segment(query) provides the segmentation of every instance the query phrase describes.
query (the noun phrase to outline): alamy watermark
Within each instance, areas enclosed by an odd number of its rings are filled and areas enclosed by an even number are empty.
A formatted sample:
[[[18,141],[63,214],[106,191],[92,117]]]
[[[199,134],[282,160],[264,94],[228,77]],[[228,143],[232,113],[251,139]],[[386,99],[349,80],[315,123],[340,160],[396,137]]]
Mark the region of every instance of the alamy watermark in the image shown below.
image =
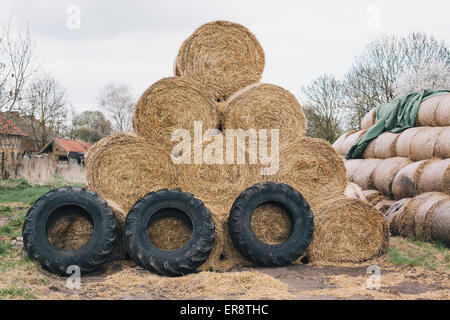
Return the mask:
[[[70,275],[66,280],[66,287],[71,290],[76,289],[80,289],[81,287],[81,270],[79,266],[75,265],[71,265],[67,268],[66,273]]]
[[[177,129],[173,131],[171,141],[179,141],[173,148],[171,154],[172,160],[174,164],[253,164],[261,163],[261,167],[260,171],[261,175],[273,175],[277,173],[279,169],[279,129],[250,129],[246,130],[240,129],[226,129],[224,135],[218,129],[209,129],[203,132],[203,125],[201,121],[194,121],[193,138],[190,131],[186,129]]]
[[[66,25],[69,30],[77,30],[81,29],[81,9],[79,6],[75,5],[71,5],[67,7],[66,12],[68,16],[66,20]]]
[[[366,273],[371,275],[369,277],[366,281],[366,288],[369,290],[377,290],[381,289],[381,270],[378,266],[374,265],[371,265],[367,268]]]

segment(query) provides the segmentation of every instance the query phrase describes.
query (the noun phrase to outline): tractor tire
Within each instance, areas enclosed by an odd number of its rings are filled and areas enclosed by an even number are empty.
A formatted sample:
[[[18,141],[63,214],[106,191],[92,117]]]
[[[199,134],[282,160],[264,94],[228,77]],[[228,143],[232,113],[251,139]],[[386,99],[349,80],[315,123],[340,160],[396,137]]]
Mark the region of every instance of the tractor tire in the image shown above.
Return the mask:
[[[24,246],[29,256],[38,261],[45,269],[62,276],[72,275],[67,269],[71,266],[78,266],[81,273],[91,272],[103,264],[113,249],[117,235],[116,222],[112,209],[107,205],[106,201],[99,197],[95,192],[81,188],[68,186],[50,191],[38,199],[27,212],[22,231]],[[88,219],[93,224],[93,234],[87,242],[75,250],[67,250],[55,247],[48,239],[47,231],[51,224],[59,218],[68,214],[78,214]]]
[[[136,202],[130,211],[125,222],[125,245],[130,258],[147,270],[161,275],[172,276],[182,276],[193,272],[207,260],[213,248],[215,241],[215,225],[210,212],[204,205],[204,203],[190,194],[177,189],[171,190],[163,189],[155,192],[151,192]],[[158,219],[172,217],[182,220],[192,231],[191,237],[184,246],[175,250],[164,250],[157,247],[152,243],[147,233],[149,226]]]
[[[235,247],[243,256],[257,265],[262,266],[280,266],[288,264],[296,260],[304,253],[312,239],[314,228],[313,215],[307,202],[300,193],[288,185],[281,183],[268,182],[256,184],[243,191],[236,199],[231,209],[228,221],[228,225],[230,236]],[[257,238],[252,229],[252,217],[255,210],[258,206],[268,203],[272,203],[280,206],[285,209],[289,216],[291,221],[291,232],[287,240],[280,244],[268,244],[263,242]]]

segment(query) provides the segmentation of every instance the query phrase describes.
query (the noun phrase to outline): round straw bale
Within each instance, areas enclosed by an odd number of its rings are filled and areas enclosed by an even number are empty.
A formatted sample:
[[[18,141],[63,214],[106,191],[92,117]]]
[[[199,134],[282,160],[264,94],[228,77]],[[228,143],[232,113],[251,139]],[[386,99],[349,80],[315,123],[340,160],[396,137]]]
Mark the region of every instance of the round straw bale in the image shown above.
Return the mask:
[[[442,192],[450,194],[450,159],[443,159],[445,160],[434,161],[427,164],[424,168],[419,180],[419,193],[436,191],[437,192]]]
[[[411,199],[412,198],[404,198],[393,203],[390,207],[385,214],[386,219],[388,223],[391,235],[395,236],[399,235],[398,226],[398,218],[402,215],[404,210],[406,209],[406,205],[408,204]]]
[[[389,200],[383,200],[379,202],[375,205],[375,208],[380,211],[384,216],[388,210],[389,210],[391,206],[395,201]]]
[[[376,122],[376,108],[374,108],[368,112],[363,118],[361,122],[361,130],[365,130],[368,129],[373,126]]]
[[[417,134],[416,134],[411,142],[409,158],[414,161],[429,159],[433,159],[435,152],[435,145],[437,144],[440,133],[445,129],[441,127],[426,127]]]
[[[444,201],[449,201],[450,197],[443,193],[425,193],[429,196],[423,199],[421,203],[417,207],[414,220],[415,231],[414,234],[416,238],[428,241],[432,239],[432,232],[431,228],[432,222],[430,219],[434,210],[434,208]]]
[[[48,228],[47,233],[50,242],[57,248],[68,250],[75,250],[79,248],[89,241],[94,231],[92,223],[86,218],[77,214],[69,214],[59,218]],[[117,238],[112,252],[108,256],[107,261],[125,260],[126,252],[122,238],[123,229],[126,213],[117,205],[113,202],[105,199],[113,211],[116,219],[118,232],[117,233]]]
[[[413,237],[415,234],[416,225],[415,227],[415,216],[417,212],[420,205],[431,197],[438,196],[441,194],[433,191],[433,193],[424,193],[417,196],[413,198],[405,205],[405,209],[396,217],[396,221],[399,235],[405,237]]]
[[[255,130],[264,129],[279,129],[280,142],[288,141],[293,137],[304,136],[306,132],[306,119],[301,107],[295,96],[288,91],[280,87],[269,84],[256,84],[245,88],[235,94],[227,101],[227,105],[223,123],[223,131],[231,129],[241,129],[245,131],[251,129]]]
[[[400,157],[396,157],[383,160],[375,169],[373,176],[374,187],[381,192],[388,196],[392,196],[393,194],[392,186],[394,178],[395,178],[398,172],[406,166],[412,163],[408,158]]]
[[[361,188],[356,184],[351,182],[349,182],[344,192],[344,195],[350,198],[358,199],[366,201],[366,199]]]
[[[346,168],[346,174],[348,181],[353,182],[353,177],[355,173],[357,166],[363,161],[365,160],[361,159],[350,159],[348,160],[344,160],[344,164]]]
[[[183,43],[179,50],[175,65],[175,76],[186,76],[198,80],[204,88],[212,94],[217,101],[224,101],[234,93],[244,87],[260,80],[264,69],[265,62],[264,51],[254,35],[246,28],[239,24],[226,21],[214,21],[201,26],[187,39]]]
[[[409,157],[410,155],[411,143],[414,137],[425,128],[419,127],[413,127],[415,128],[410,128],[405,130],[402,132],[397,140],[396,145],[396,156],[403,157]]]
[[[437,108],[444,96],[445,95],[438,95],[427,99],[421,103],[419,108],[418,113],[416,120],[416,127],[425,126],[436,126],[436,114]]]
[[[67,214],[56,219],[47,229],[47,236],[50,242],[54,246],[57,248],[67,250],[77,250],[90,240],[93,234],[94,230],[92,223],[85,217],[81,216],[78,214]]]
[[[344,141],[342,147],[343,154],[345,155],[356,142],[368,131],[366,130],[360,130],[348,136]]]
[[[338,197],[329,199],[313,209],[314,214],[315,228],[313,239],[307,251],[307,256],[310,261],[345,262],[362,262],[376,257],[386,252],[388,247],[389,237],[389,233],[385,219],[380,212],[367,202],[356,199],[352,199],[345,197]]]
[[[215,105],[202,91],[198,85],[190,79],[181,77],[175,78],[165,78],[156,82],[148,88],[140,98],[136,105],[133,115],[133,124],[134,132],[140,136],[145,138],[156,145],[169,146],[177,144],[171,140],[173,132],[178,129],[185,129],[193,131],[195,121],[201,122],[203,130],[214,129],[218,129],[220,121],[220,117]]]
[[[375,206],[375,205],[381,201],[386,200],[387,200],[386,196],[377,190],[369,189],[371,190],[363,190],[363,194],[367,201],[373,205]]]
[[[342,196],[348,183],[343,159],[337,154],[329,143],[322,139],[303,137],[297,137],[297,139],[288,145],[283,145],[280,147],[279,166],[278,172],[274,175],[265,175],[256,177],[265,181],[270,181],[286,183],[301,193],[312,207],[313,206],[323,201],[323,199],[330,197]]]
[[[443,128],[443,129],[440,133],[435,146],[434,151],[434,155],[435,157],[445,159],[450,158],[450,125],[447,127]],[[450,104],[448,107],[450,111]]]
[[[348,136],[358,131],[359,130],[350,130],[340,136],[332,145],[338,154],[345,155],[345,153],[342,147],[345,140]]]
[[[86,160],[86,166],[88,182],[90,188],[98,193],[101,197],[110,199],[119,205],[124,211],[128,212],[135,202],[149,192],[165,188],[174,188],[174,166],[168,151],[161,150],[146,140],[131,133],[118,133],[105,138],[99,143],[95,144],[89,153]]]
[[[365,149],[362,155],[362,158],[367,159],[371,158],[375,158],[375,149],[376,139],[372,139],[374,140],[371,140]]]
[[[399,134],[395,134],[390,132],[384,132],[375,139],[374,152],[374,157],[376,158],[385,159],[393,157],[397,156],[396,155],[396,143],[399,137]]]
[[[358,184],[363,190],[374,189],[374,183],[373,179],[375,170],[379,164],[384,160],[381,159],[366,159],[360,163],[356,168],[353,177],[354,182]]]
[[[436,111],[436,125],[439,126],[450,126],[450,94],[445,94],[442,98],[440,102]]]
[[[432,237],[445,243],[450,247],[450,200],[446,200],[437,205],[434,209],[432,216]]]
[[[291,220],[287,212],[279,206],[272,204],[263,204],[255,209],[252,218],[251,224],[253,232],[259,240],[268,244],[281,244],[287,240],[291,232]]]
[[[419,180],[425,166],[434,160],[422,160],[422,161],[410,163],[399,171],[395,177],[392,184],[392,192],[396,200],[404,198],[413,197],[419,194]]]

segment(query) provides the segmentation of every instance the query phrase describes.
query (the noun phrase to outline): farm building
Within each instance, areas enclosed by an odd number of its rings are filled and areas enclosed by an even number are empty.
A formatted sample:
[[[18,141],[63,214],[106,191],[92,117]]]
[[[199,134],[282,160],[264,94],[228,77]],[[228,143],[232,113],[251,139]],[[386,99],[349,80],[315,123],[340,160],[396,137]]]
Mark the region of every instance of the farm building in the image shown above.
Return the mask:
[[[89,143],[78,141],[59,138],[55,138],[40,150],[40,154],[41,153],[47,154],[49,159],[51,159],[55,161],[58,167],[70,167],[74,165],[84,165],[85,157],[91,146]]]
[[[0,116],[0,178],[6,178],[15,174],[18,162],[22,159],[23,155],[34,153],[38,151],[32,138],[27,135],[17,124],[14,120],[18,117],[13,113],[2,113]]]

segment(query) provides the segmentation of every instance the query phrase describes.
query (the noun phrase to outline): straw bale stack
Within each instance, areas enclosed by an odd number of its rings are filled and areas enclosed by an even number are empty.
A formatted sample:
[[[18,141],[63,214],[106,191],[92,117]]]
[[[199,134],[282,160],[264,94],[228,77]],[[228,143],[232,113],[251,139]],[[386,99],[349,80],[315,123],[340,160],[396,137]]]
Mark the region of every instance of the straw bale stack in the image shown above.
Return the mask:
[[[176,142],[171,141],[173,132],[178,129],[186,129],[193,133],[195,121],[201,122],[203,131],[210,129],[218,129],[220,124],[220,116],[215,105],[195,82],[187,78],[181,77],[175,78],[165,78],[154,83],[145,91],[136,104],[133,115],[133,127],[134,131],[137,135],[146,139],[156,145],[162,147],[168,147],[173,146]]]
[[[389,231],[385,220],[382,214],[367,202],[357,199],[352,199],[345,197],[331,198],[314,208],[315,220],[315,229],[312,241],[307,251],[307,256],[310,261],[346,262],[360,262],[372,259],[386,252],[388,247],[389,239]]]
[[[415,196],[419,194],[419,180],[422,173],[426,165],[432,162],[434,160],[421,160],[423,161],[415,162],[411,163],[400,170],[395,177],[392,186],[392,192],[395,198],[395,199],[410,198]]]
[[[442,132],[444,128],[440,127],[428,127],[422,129],[419,133],[415,135],[411,142],[410,147],[410,151],[409,158],[414,161],[424,160],[433,158],[435,154],[435,147],[438,142],[439,136]]]
[[[363,118],[361,122],[361,130],[366,130],[373,126],[376,122],[376,108],[374,108],[368,112]]]
[[[424,167],[421,175],[420,175],[418,188],[420,193],[426,192],[430,192],[434,191],[439,192],[450,194],[450,159],[443,159],[445,160],[434,161],[430,162]]]
[[[208,93],[218,102],[227,100],[233,93],[260,80],[264,69],[265,61],[264,51],[254,35],[246,28],[239,24],[226,21],[214,21],[201,26],[188,38],[184,41],[178,53],[175,64],[175,76],[185,76],[197,80]]]
[[[306,119],[301,107],[295,96],[288,91],[278,86],[270,84],[253,84],[237,92],[227,101],[222,129],[225,133],[227,129],[239,129],[246,130],[253,129],[257,130],[264,129],[280,129],[279,136],[282,143],[296,137],[305,135],[306,131]]]
[[[86,167],[88,183],[90,188],[98,193],[103,198],[110,199],[116,203],[127,213],[136,201],[151,191],[155,191],[166,188],[175,188],[174,166],[168,152],[155,146],[146,140],[131,133],[118,133],[105,138],[94,145],[88,154],[86,161]]]
[[[375,169],[373,176],[373,181],[375,189],[378,190],[388,196],[392,196],[393,192],[392,187],[394,179],[399,171],[412,162],[408,158],[398,157],[394,157],[383,160]]]

